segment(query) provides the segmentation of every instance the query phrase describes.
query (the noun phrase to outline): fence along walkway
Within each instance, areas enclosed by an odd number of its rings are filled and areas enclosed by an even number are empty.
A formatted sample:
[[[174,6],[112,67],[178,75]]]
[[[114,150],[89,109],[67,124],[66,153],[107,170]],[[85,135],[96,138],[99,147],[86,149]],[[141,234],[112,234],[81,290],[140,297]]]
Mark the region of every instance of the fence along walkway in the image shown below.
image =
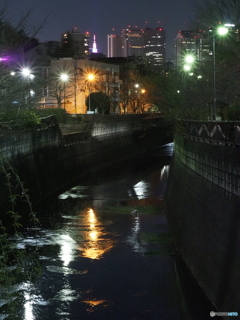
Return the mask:
[[[240,122],[206,122],[182,120],[177,125],[175,140],[181,143],[176,143],[174,149],[178,157],[183,164],[207,180],[211,185],[211,189],[215,188],[219,192],[225,197],[240,197],[240,165],[239,158],[240,154],[239,150],[240,140]],[[181,141],[184,139],[194,141],[197,143],[189,143],[189,147]],[[213,147],[209,146],[210,143]]]

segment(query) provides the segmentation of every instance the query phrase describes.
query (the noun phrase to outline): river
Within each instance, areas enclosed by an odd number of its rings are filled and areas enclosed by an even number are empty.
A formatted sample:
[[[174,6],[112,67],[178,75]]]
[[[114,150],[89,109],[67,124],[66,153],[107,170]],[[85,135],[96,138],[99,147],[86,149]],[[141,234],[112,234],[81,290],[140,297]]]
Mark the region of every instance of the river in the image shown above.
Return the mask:
[[[172,144],[161,148],[152,155],[138,157],[130,161],[88,176],[63,190],[36,209],[40,225],[34,229],[26,225],[22,234],[9,240],[23,254],[24,266],[36,259],[36,275],[32,277],[24,277],[9,289],[14,295],[13,319],[26,320],[78,320],[83,319],[106,320],[175,320],[186,319],[201,320],[210,319],[209,314],[214,309],[198,286],[174,247],[168,228],[164,208],[164,193],[167,181],[172,149]],[[10,312],[2,287],[0,303],[0,319],[5,319]]]

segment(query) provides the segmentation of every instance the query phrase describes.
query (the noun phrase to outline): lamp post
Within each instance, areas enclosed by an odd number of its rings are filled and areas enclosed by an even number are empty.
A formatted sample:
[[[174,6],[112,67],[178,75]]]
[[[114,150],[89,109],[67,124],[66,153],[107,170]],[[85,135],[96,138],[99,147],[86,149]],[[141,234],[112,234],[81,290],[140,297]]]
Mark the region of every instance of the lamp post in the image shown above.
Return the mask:
[[[66,87],[65,89],[66,82],[67,82],[69,78],[68,74],[64,73],[60,75],[60,78],[64,85],[64,109],[65,111],[65,107],[66,93],[66,89],[65,91]]]
[[[185,64],[183,66],[184,73],[183,74],[183,87],[185,87],[185,73],[190,71],[192,68],[192,64],[194,63],[195,57],[192,55],[189,54],[185,56],[184,59]]]
[[[141,103],[141,111],[143,114],[144,110],[144,102],[145,98],[144,100],[143,96],[146,92],[146,90],[145,89],[141,89],[141,98],[142,96]]]
[[[91,101],[90,97],[91,93],[91,87],[90,83],[95,80],[95,75],[93,74],[88,74],[87,77],[87,79],[89,83],[89,103],[88,110],[90,113],[91,109]]]
[[[212,120],[215,121],[216,119],[216,99],[217,101],[216,92],[216,44],[215,35],[213,32],[213,105]],[[228,28],[227,28],[223,26],[217,29],[217,34],[221,36],[226,35],[228,32]]]
[[[139,96],[139,87],[140,87],[138,83],[137,83],[134,85],[136,89],[135,91],[136,93],[136,106],[134,103],[134,111],[133,109],[134,113],[138,110],[138,105],[139,107],[140,103],[139,99],[140,101]]]
[[[31,101],[30,100],[30,93],[29,86],[30,78],[31,80],[35,77],[33,76],[35,75],[31,74],[31,70],[29,68],[25,67],[26,68],[22,68],[21,71],[22,76],[27,79],[27,102]],[[13,76],[13,73],[12,74]]]

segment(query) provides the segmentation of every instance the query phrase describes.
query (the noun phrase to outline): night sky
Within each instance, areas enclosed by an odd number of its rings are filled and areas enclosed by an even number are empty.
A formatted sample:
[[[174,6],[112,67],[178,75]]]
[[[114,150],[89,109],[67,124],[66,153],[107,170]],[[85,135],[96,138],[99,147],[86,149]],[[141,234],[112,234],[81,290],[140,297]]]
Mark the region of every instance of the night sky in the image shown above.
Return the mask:
[[[60,40],[63,32],[70,31],[74,27],[78,28],[80,32],[84,33],[88,30],[91,34],[90,47],[92,46],[92,37],[95,33],[97,42],[98,52],[107,53],[107,34],[113,33],[120,35],[122,29],[129,27],[127,26],[142,28],[146,26],[151,28],[160,27],[165,28],[166,32],[167,59],[175,59],[174,48],[174,40],[178,31],[188,29],[188,24],[193,14],[194,5],[192,0],[121,0],[123,1],[115,0],[13,0],[9,2],[9,12],[8,16],[13,20],[17,20],[20,15],[33,8],[31,15],[31,24],[36,25],[48,16],[46,24],[37,37],[42,42],[52,40]],[[197,0],[200,2],[204,0]]]

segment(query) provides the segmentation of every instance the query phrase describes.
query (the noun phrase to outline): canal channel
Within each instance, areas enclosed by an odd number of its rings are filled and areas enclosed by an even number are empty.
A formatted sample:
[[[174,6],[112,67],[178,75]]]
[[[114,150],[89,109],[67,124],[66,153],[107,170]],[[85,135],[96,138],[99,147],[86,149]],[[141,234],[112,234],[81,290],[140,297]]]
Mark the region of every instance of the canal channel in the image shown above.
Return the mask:
[[[171,144],[155,150],[153,154],[144,155],[100,172],[95,172],[60,191],[58,194],[36,208],[39,224],[36,228],[31,228],[26,221],[22,234],[9,240],[20,253],[22,251],[25,266],[36,260],[35,277],[20,278],[17,284],[8,288],[0,288],[0,319],[6,319],[10,313],[14,314],[13,319],[26,320],[80,320],[84,319],[105,320],[176,320],[186,319],[201,320],[210,319],[210,312],[214,309],[194,280],[175,248],[168,229],[164,208],[164,192],[166,187],[173,145]],[[13,307],[9,309],[10,302],[7,302],[5,289],[14,293]]]

